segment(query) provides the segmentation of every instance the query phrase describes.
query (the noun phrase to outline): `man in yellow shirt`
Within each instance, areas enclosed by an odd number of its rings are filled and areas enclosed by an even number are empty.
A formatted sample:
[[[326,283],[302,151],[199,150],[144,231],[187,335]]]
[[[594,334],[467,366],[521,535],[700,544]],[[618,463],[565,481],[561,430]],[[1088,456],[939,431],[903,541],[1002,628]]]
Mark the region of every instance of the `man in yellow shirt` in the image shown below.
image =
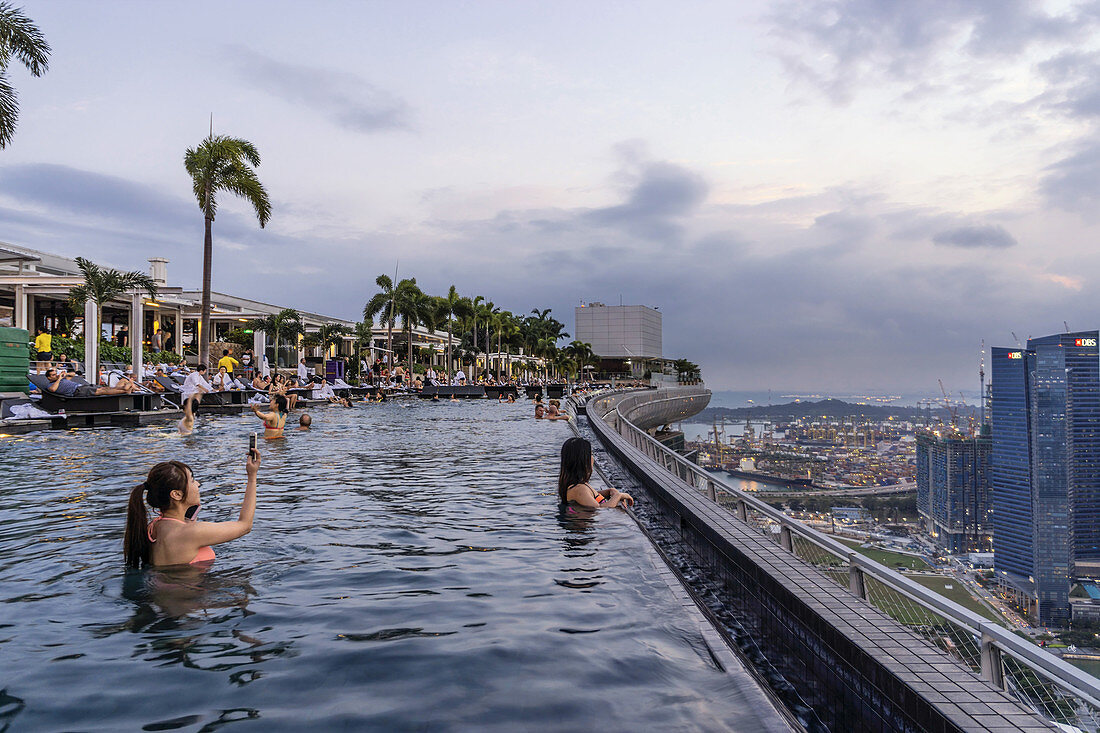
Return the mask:
[[[229,374],[232,375],[235,365],[239,365],[239,361],[233,358],[230,354],[229,350],[225,349],[221,358],[218,362],[218,368],[224,366]]]
[[[34,343],[37,354],[37,364],[36,369],[39,371],[48,367],[48,363],[52,360],[52,336],[43,329],[39,328]]]

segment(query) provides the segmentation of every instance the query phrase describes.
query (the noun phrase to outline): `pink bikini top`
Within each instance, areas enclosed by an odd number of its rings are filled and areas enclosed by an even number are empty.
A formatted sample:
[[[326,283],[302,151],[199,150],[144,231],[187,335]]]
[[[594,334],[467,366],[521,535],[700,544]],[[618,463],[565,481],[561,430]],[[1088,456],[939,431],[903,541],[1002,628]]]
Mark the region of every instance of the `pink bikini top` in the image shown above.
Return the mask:
[[[211,562],[215,559],[215,553],[210,546],[202,546],[197,552],[196,556],[191,560],[189,564],[193,564]],[[183,520],[176,519],[171,517],[158,516],[149,523],[147,529],[147,535],[150,542],[157,542],[156,538],[152,534],[152,529],[156,522],[163,520],[182,522]]]

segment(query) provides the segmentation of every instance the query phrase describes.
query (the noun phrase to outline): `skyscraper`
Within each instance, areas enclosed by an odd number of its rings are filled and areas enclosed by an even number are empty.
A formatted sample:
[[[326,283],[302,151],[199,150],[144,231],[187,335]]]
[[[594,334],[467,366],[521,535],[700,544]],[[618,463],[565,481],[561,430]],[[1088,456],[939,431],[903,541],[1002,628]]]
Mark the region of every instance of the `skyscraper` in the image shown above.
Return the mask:
[[[992,416],[995,568],[1004,578],[1021,590],[1029,586],[1041,624],[1064,625],[1069,619],[1069,588],[1076,575],[1095,575],[1100,566],[1100,355],[1097,331],[1060,334],[1029,340],[1027,349],[993,349]]]
[[[925,526],[936,545],[950,553],[989,552],[992,531],[989,496],[991,442],[988,435],[964,435],[952,429],[918,433],[916,450],[917,470],[916,476],[918,508]]]
[[[1033,370],[1034,353],[1021,348],[1013,349],[994,347],[991,353],[992,495],[994,534],[995,570],[1021,583],[1028,583],[1034,567],[1031,482],[1030,375]]]

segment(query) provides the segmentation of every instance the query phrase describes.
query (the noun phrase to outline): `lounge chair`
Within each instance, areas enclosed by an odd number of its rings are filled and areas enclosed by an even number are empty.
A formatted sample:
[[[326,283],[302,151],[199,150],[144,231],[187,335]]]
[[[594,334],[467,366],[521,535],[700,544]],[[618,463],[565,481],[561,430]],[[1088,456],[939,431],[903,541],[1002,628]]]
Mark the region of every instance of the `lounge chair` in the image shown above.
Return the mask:
[[[131,411],[142,408],[144,395],[100,395],[89,397],[65,397],[49,390],[49,382],[44,375],[30,374],[29,381],[36,386],[41,394],[40,404],[44,410],[55,413],[62,409],[67,412],[110,412]],[[79,384],[89,384],[77,376],[74,380]]]

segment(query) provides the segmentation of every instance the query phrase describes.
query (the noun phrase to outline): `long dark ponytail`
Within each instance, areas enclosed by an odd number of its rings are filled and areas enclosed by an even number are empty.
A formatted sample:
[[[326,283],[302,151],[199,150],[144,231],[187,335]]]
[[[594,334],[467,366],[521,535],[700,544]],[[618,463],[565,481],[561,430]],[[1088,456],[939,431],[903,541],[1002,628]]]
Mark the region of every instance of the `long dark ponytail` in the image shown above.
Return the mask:
[[[124,556],[128,566],[137,567],[150,562],[151,544],[149,540],[147,527],[149,520],[145,505],[147,500],[149,505],[162,511],[168,508],[171,503],[170,491],[180,490],[185,496],[191,472],[190,466],[178,461],[167,461],[155,465],[150,471],[145,481],[130,492],[124,538]]]
[[[565,441],[561,449],[561,463],[559,472],[558,487],[559,500],[564,504],[567,500],[567,493],[569,489],[576,485],[588,482],[591,477],[592,467],[592,451],[590,442],[586,439],[579,437],[573,437]]]

